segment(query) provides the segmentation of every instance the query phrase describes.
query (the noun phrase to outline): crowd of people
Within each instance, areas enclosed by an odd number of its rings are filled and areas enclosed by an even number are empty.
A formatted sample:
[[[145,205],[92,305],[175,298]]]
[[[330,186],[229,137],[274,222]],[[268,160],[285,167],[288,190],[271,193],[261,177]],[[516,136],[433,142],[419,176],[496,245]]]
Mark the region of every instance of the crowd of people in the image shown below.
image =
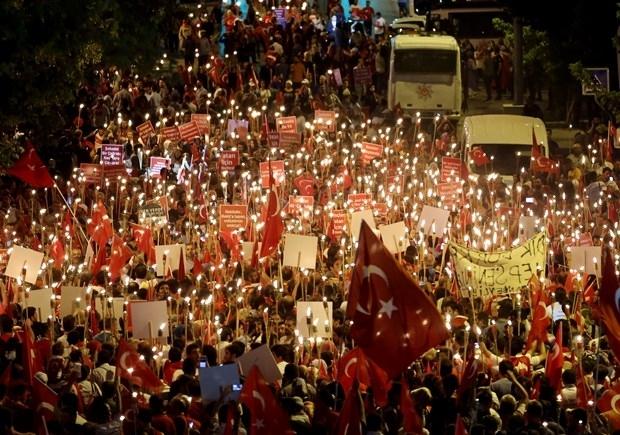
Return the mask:
[[[170,45],[183,51],[183,61],[175,73],[158,78],[105,68],[79,90],[71,132],[63,138],[66,157],[39,164],[28,143],[17,177],[2,177],[2,263],[7,270],[0,281],[0,432],[13,434],[42,433],[256,434],[290,430],[300,434],[470,433],[481,434],[616,433],[620,428],[619,394],[613,345],[618,338],[601,307],[607,278],[569,269],[569,247],[582,243],[605,248],[602,259],[616,253],[620,166],[615,159],[607,126],[595,119],[590,130],[578,135],[567,157],[551,146],[555,169],[515,168],[514,181],[508,185],[499,177],[460,172],[452,175],[460,185],[459,196],[449,201],[439,190],[442,157],[469,159],[457,145],[455,127],[440,117],[427,123],[413,115],[387,110],[384,92],[389,51],[386,23],[368,4],[352,27],[343,22],[341,5],[330,1],[327,21],[317,8],[293,4],[288,8],[270,10],[252,2],[243,20],[237,6],[191,15]],[[392,257],[408,280],[406,291],[433,306],[417,316],[437,316],[448,338],[425,349],[396,375],[364,352],[364,341],[355,341],[349,296],[359,270],[358,242],[349,213],[371,209],[376,226],[405,222],[404,249]],[[488,252],[503,251],[523,241],[520,216],[536,216],[538,228],[546,230],[548,253],[545,263],[519,291],[483,297],[457,280],[448,241]],[[203,369],[235,364],[266,345],[278,371],[267,387],[267,374],[255,369],[241,373],[243,382],[222,388],[218,398],[207,398]],[[333,306],[329,338],[301,334],[297,305],[307,300]],[[314,235],[318,240],[317,256],[308,268],[284,264],[285,234]],[[36,281],[10,274],[6,263],[17,245],[46,254]],[[136,303],[164,301],[167,321],[149,326],[147,336],[137,335]],[[424,205],[449,209],[451,226],[432,237],[417,227]],[[402,319],[397,308],[381,299],[357,308]],[[246,206],[234,229],[223,224],[221,205]],[[34,302],[36,293],[51,288],[50,316]],[[160,245],[184,247],[174,263],[157,253]],[[122,144],[120,163],[109,164],[108,144]],[[482,70],[489,98],[491,82],[485,53]],[[496,67],[497,97],[507,90]],[[82,295],[66,303],[70,288],[83,288]],[[369,153],[365,141],[381,146],[379,154]],[[492,172],[492,167],[471,165],[472,172]]]

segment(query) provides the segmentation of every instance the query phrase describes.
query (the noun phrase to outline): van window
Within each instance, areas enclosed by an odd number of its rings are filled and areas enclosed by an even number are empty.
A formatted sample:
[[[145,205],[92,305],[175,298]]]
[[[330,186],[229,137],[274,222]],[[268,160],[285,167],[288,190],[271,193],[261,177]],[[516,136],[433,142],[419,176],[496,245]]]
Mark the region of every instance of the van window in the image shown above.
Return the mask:
[[[485,175],[494,172],[503,175],[513,175],[520,171],[522,166],[528,169],[530,165],[532,145],[496,144],[486,144],[482,145],[474,145],[471,147],[480,147],[488,157],[495,156],[492,164],[478,167],[474,163],[470,167],[471,171],[478,174]]]
[[[394,66],[394,77],[396,80],[409,81],[417,81],[430,83],[447,84],[451,84],[456,72],[456,65],[457,55],[455,51],[434,49],[399,49],[395,51]]]

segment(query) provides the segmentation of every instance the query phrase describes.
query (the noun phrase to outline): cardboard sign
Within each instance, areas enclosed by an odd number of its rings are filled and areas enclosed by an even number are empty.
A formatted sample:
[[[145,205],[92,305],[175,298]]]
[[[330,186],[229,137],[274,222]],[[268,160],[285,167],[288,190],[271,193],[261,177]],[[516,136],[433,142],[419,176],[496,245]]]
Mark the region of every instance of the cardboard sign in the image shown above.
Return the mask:
[[[165,211],[161,205],[156,201],[152,201],[140,207],[139,212],[139,218],[141,223],[149,224],[147,223],[166,222],[167,218]]]
[[[248,212],[247,205],[219,205],[219,230],[226,232],[238,231],[239,229],[243,229],[247,226]]]
[[[441,165],[440,180],[443,183],[450,181],[454,181],[461,178],[461,173],[462,163],[459,158],[451,157],[442,157]]]
[[[280,147],[284,148],[288,148],[293,146],[297,146],[301,145],[301,139],[302,135],[298,133],[290,132],[278,132],[279,138],[278,142]]]
[[[114,144],[103,144],[101,152],[101,163],[104,167],[109,166],[114,166],[123,165],[123,146]]]
[[[335,132],[336,128],[336,113],[333,111],[315,110],[315,123],[317,130],[331,132]]]
[[[334,82],[336,83],[336,86],[341,87],[343,84],[342,76],[341,72],[339,68],[337,68],[332,71],[333,75]]]
[[[348,208],[354,211],[359,211],[365,209],[370,208],[372,200],[371,198],[371,194],[365,193],[361,193],[359,194],[349,194],[347,198],[348,204]]]
[[[361,149],[362,163],[366,165],[366,164],[370,163],[373,159],[377,158],[381,159],[383,156],[383,147],[382,145],[366,142],[362,142]]]
[[[15,245],[12,249],[4,274],[15,279],[24,279],[24,281],[31,284],[35,283],[44,258],[44,253],[30,249]]]
[[[316,266],[318,242],[318,237],[312,236],[307,236],[295,234],[284,234],[284,248],[283,265],[314,270]]]
[[[453,181],[451,182],[446,182],[437,184],[437,192],[440,198],[443,205],[450,208],[460,203],[461,193],[461,183],[457,181]]]
[[[181,137],[178,129],[177,126],[173,126],[169,127],[164,127],[162,131],[162,133],[164,140],[177,141],[181,139]]]
[[[103,166],[103,178],[112,181],[116,181],[120,177],[124,177],[128,175],[127,169],[123,163],[119,165]]]
[[[149,165],[150,167],[149,171],[151,178],[161,178],[161,170],[165,168],[170,169],[171,159],[163,157],[150,157],[150,161]]]
[[[73,314],[78,310],[86,310],[86,293],[84,287],[68,286],[62,286],[61,288],[60,311],[62,316]]]
[[[296,305],[297,321],[297,329],[301,337],[308,338],[318,337],[327,338],[331,338],[333,329],[333,311],[332,302],[312,302],[298,301]]]
[[[147,144],[150,138],[154,133],[155,135],[155,130],[150,120],[148,120],[143,123],[137,126],[136,130],[140,138],[144,144]]]
[[[277,160],[279,161],[264,162],[260,162],[259,166],[261,178],[261,186],[264,188],[269,188],[270,184],[270,165],[273,176],[275,185],[278,186],[284,181],[286,176],[285,171],[285,166],[283,160]]]
[[[408,234],[408,230],[403,220],[402,221],[389,225],[380,226],[379,229],[383,243],[390,253],[395,254],[406,251],[406,250],[409,245]]]
[[[186,123],[185,123],[178,126],[179,134],[182,140],[189,141],[200,136],[200,129],[195,121],[191,121]]]
[[[577,271],[591,275],[602,276],[602,269],[601,256],[602,250],[601,246],[579,246],[570,248],[570,268]]]
[[[198,127],[199,131],[201,135],[208,135],[209,133],[210,123],[208,114],[191,114],[191,118],[190,116],[191,121],[195,122]]]
[[[100,164],[96,164],[80,163],[80,170],[84,178],[84,182],[87,184],[91,184],[100,185],[103,179],[103,168]]]
[[[269,348],[265,343],[264,345],[244,354],[236,360],[238,364],[241,375],[247,376],[253,367],[257,366],[266,382],[271,384],[282,378],[282,375],[278,367],[274,357]]]
[[[167,301],[149,301],[147,302],[130,302],[131,320],[133,339],[145,339],[163,337],[168,337],[169,333]]]
[[[247,137],[248,127],[248,120],[239,120],[229,119],[227,126],[227,134],[230,138],[234,133],[236,136],[244,138]]]
[[[28,294],[27,306],[35,308],[39,321],[45,322],[48,319],[53,318],[54,312],[51,306],[55,305],[55,301],[52,299],[53,293],[51,288],[42,288],[44,289],[31,290]]]
[[[253,255],[254,243],[255,242],[249,241],[243,241],[241,242],[242,248],[242,255],[245,260],[251,260]],[[258,252],[260,252],[260,246],[258,246]]]
[[[446,230],[450,214],[450,212],[440,208],[424,205],[418,223],[418,230],[423,232],[424,234],[434,236],[442,236]]]
[[[354,79],[355,85],[361,85],[370,84],[372,81],[372,73],[369,67],[365,66],[358,66],[353,69]]]
[[[161,245],[155,246],[157,269],[157,276],[165,276],[172,273],[174,271],[179,269],[181,258],[183,259],[185,267],[187,268],[186,252],[185,245],[181,244],[177,244],[173,245]]]
[[[109,320],[113,318],[116,324],[116,328],[120,330],[122,326],[121,321],[124,315],[125,299],[122,297],[114,297],[110,303],[109,298],[105,298],[105,310],[102,304],[101,298],[97,297],[95,300],[95,309],[102,317],[106,321],[106,327],[108,327],[107,325],[111,325]]]
[[[292,215],[311,220],[313,216],[314,201],[314,197],[310,196],[294,195],[290,195],[289,198],[288,208],[288,212]]]
[[[276,131],[279,133],[297,133],[297,118],[294,116],[289,116],[287,117],[282,117],[276,118]]]
[[[342,236],[347,223],[347,215],[346,210],[333,210],[330,214],[330,223],[333,237],[339,240]]]
[[[277,132],[270,131],[267,135],[268,143],[270,147],[275,148],[279,147],[280,145],[280,134]]]
[[[226,402],[238,400],[242,386],[240,381],[238,369],[236,363],[212,367],[199,367],[199,380],[202,399],[204,403],[219,401],[221,398],[223,389],[230,392],[222,399]]]
[[[225,151],[221,151],[219,161],[219,166],[221,171],[234,171],[237,166],[238,166],[240,162],[240,158],[239,151],[232,151],[229,150]]]
[[[358,240],[362,221],[366,221],[366,223],[372,228],[370,229],[376,230],[376,225],[374,217],[372,210],[369,209],[365,210],[359,211],[351,213],[351,218],[350,233],[354,240]]]

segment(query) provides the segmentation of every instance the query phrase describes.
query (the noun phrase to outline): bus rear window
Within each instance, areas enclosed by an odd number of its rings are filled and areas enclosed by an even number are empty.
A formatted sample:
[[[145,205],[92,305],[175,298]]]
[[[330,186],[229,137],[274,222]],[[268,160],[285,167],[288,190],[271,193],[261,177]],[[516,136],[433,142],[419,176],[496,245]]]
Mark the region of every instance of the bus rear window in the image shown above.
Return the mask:
[[[457,57],[455,51],[431,49],[403,49],[399,50],[395,50],[394,69],[397,74],[439,74],[454,75],[456,72],[456,61]]]

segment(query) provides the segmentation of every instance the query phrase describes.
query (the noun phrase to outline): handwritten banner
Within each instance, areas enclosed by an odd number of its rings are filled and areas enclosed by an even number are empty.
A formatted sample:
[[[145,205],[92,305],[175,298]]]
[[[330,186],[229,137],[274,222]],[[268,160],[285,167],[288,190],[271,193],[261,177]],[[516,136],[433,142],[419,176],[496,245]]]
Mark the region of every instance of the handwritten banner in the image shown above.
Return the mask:
[[[464,295],[469,291],[470,296],[487,298],[491,296],[517,292],[528,283],[533,274],[544,268],[547,250],[546,238],[544,233],[539,233],[521,245],[507,251],[489,252],[484,252],[450,242],[449,247],[458,280]]]

